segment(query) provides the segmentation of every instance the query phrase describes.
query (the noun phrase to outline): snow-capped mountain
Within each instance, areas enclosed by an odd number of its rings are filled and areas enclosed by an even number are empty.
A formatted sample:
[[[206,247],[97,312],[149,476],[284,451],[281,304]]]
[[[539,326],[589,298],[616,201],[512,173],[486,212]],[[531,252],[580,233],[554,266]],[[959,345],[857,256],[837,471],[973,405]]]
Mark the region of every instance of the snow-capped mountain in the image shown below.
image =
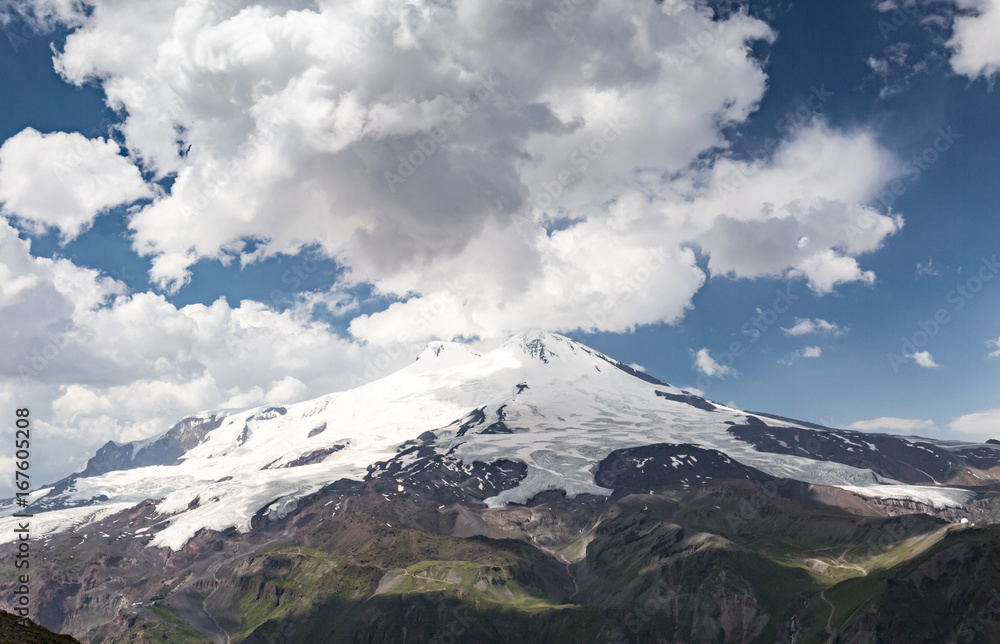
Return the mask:
[[[180,549],[199,529],[250,531],[254,516],[282,517],[295,508],[301,499],[339,480],[408,475],[425,470],[431,461],[439,471],[483,472],[477,485],[479,497],[490,507],[525,503],[543,491],[608,496],[613,491],[596,481],[602,462],[614,452],[658,444],[693,446],[689,454],[678,452],[668,466],[687,473],[682,484],[692,487],[713,477],[713,466],[699,466],[694,447],[766,475],[821,486],[833,486],[862,497],[908,501],[933,509],[961,508],[977,497],[977,482],[995,478],[1000,468],[1000,447],[848,432],[731,408],[666,384],[561,335],[529,330],[482,355],[459,343],[432,342],[413,364],[384,378],[358,388],[291,405],[209,412],[184,419],[159,436],[133,443],[105,445],[83,471],[31,495],[37,532],[51,535],[104,518],[150,499],[166,525],[147,545]],[[16,511],[8,503],[4,517]]]

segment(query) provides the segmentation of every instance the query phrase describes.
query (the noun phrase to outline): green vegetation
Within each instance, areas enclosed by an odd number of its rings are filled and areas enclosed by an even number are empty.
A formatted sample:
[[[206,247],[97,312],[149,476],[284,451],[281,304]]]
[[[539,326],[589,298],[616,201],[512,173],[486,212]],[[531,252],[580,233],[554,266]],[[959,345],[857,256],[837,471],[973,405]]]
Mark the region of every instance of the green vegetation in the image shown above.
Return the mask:
[[[457,618],[449,613],[468,611],[467,638],[478,632],[487,642],[500,636],[496,627],[521,629],[537,621],[548,623],[566,622],[563,631],[594,635],[604,623],[595,609],[549,601],[545,581],[531,569],[531,549],[524,543],[509,540],[459,539],[421,534],[418,541],[404,532],[392,543],[384,538],[350,552],[350,556],[332,555],[315,548],[276,546],[248,558],[241,564],[245,580],[237,600],[241,631],[231,641],[240,643],[260,628],[260,635],[309,616],[307,622],[325,633],[351,633],[375,611],[385,623],[370,625],[377,631],[393,621],[383,610],[407,623],[415,610],[429,636],[438,628],[449,628]],[[450,553],[462,555],[468,559],[426,559],[414,561],[413,550],[422,553]],[[413,607],[411,612],[398,615],[400,600]],[[565,613],[565,618],[553,617]]]
[[[163,621],[170,624],[184,624],[185,622],[171,610],[162,604],[157,604],[159,605],[152,606],[148,609]]]
[[[191,627],[172,611],[168,607],[158,604],[129,620],[127,631],[115,637],[108,640],[109,644],[156,644],[160,643],[179,644],[211,644],[212,641]]]
[[[238,613],[241,619],[239,632],[232,640],[239,643],[262,624],[270,620],[291,620],[295,614],[303,612],[315,605],[336,598],[349,600],[362,598],[374,590],[382,571],[371,567],[349,565],[345,558],[327,554],[315,549],[282,546],[274,548],[253,557],[255,567],[259,574],[255,584],[238,595]]]
[[[417,593],[441,593],[452,594],[467,602],[495,604],[530,614],[535,614],[549,610],[571,609],[577,607],[571,604],[554,604],[525,590],[515,579],[515,572],[495,566],[485,566],[463,561],[422,561],[405,568],[391,571],[385,576],[390,579],[394,574],[397,578],[382,595],[409,595]]]

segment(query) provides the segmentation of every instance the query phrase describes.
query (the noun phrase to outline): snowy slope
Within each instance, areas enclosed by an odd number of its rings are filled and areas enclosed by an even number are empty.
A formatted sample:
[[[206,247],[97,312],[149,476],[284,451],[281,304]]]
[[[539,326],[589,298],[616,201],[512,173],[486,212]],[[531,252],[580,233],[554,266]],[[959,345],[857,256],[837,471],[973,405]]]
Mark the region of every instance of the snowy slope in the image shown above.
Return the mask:
[[[555,334],[529,330],[483,356],[458,343],[432,342],[412,365],[363,387],[288,406],[264,406],[240,412],[205,413],[190,423],[211,421],[210,430],[174,464],[121,469],[82,478],[32,496],[45,498],[37,505],[64,506],[38,515],[49,531],[68,530],[107,514],[110,505],[117,509],[149,499],[158,500],[158,510],[170,524],[149,545],[178,549],[201,528],[250,530],[250,520],[260,509],[280,517],[295,507],[296,500],[340,479],[363,479],[371,464],[395,458],[399,445],[423,435],[441,453],[451,451],[464,462],[518,459],[528,465],[528,476],[517,486],[487,500],[493,506],[526,501],[542,490],[563,489],[570,495],[611,493],[594,482],[595,465],[613,450],[656,443],[689,443],[721,451],[739,462],[775,476],[819,484],[843,486],[875,496],[918,500],[938,507],[962,505],[973,495],[961,489],[899,485],[862,468],[794,455],[763,452],[726,431],[729,426],[748,424],[749,414],[704,400],[630,369],[582,345]],[[135,446],[131,455],[154,442],[155,437]],[[785,427],[806,429],[807,425],[788,422]],[[0,514],[8,517],[14,510],[9,504]]]

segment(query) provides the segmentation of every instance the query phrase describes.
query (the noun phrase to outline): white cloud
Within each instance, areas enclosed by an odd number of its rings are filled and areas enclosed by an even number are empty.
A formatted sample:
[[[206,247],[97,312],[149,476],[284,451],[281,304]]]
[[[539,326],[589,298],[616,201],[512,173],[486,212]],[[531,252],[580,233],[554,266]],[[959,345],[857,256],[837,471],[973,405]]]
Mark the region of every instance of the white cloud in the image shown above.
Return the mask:
[[[875,419],[859,421],[850,424],[847,428],[863,431],[882,431],[898,433],[910,433],[922,431],[937,431],[934,422],[930,420],[910,419],[891,417],[880,417]]]
[[[966,434],[973,434],[983,438],[1000,438],[1000,408],[995,408],[982,412],[967,414],[959,417],[952,421],[949,426],[952,430]]]
[[[723,378],[727,376],[735,376],[739,373],[730,366],[721,364],[712,357],[710,352],[707,348],[703,348],[695,352],[691,351],[693,359],[693,367],[698,371],[707,376],[712,377]]]
[[[708,183],[712,192],[693,202],[691,220],[705,223],[707,229],[698,236],[702,247],[710,253],[709,267],[713,272],[745,277],[785,275],[803,277],[818,294],[830,293],[837,284],[852,281],[873,282],[873,273],[861,271],[853,256],[879,249],[884,238],[902,229],[901,217],[887,217],[861,205],[871,199],[874,187],[896,171],[897,164],[868,133],[842,134],[817,121],[800,130],[778,148],[769,163],[742,164],[725,159],[717,160]],[[862,163],[848,172],[844,164]],[[720,216],[708,216],[712,212],[727,213]]]
[[[422,309],[455,295],[451,275],[465,275],[472,285],[426,335],[497,337],[524,327],[622,331],[640,324],[678,321],[706,279],[689,247],[697,243],[708,255],[711,272],[734,277],[799,276],[821,295],[846,282],[875,280],[856,261],[902,227],[900,216],[886,217],[865,206],[900,167],[870,131],[837,131],[817,119],[791,129],[753,161],[729,155],[723,128],[745,122],[765,93],[767,76],[747,45],[776,37],[767,24],[738,11],[716,26],[701,3],[625,3],[609,0],[577,5],[570,21],[550,27],[547,3],[305,2],[250,3],[169,1],[143,7],[120,0],[95,0],[89,14],[68,3],[45,3],[43,14],[80,27],[70,34],[55,63],[67,81],[100,83],[113,107],[127,115],[121,129],[130,153],[157,176],[177,175],[171,189],[131,216],[134,248],[153,257],[152,279],[173,290],[189,279],[188,268],[199,259],[237,257],[246,262],[316,244],[349,269],[345,287],[362,282],[401,300],[386,311],[355,318],[350,332],[369,342],[391,342]],[[255,253],[245,253],[244,239],[263,240]],[[712,40],[691,58],[689,42]]]
[[[822,356],[822,349],[818,346],[807,346],[793,352],[789,357],[777,360],[780,364],[791,365],[800,358],[818,358]]]
[[[628,366],[637,371],[643,372],[647,371],[645,367],[637,363],[632,363],[628,365]]]
[[[1000,357],[1000,337],[996,338],[998,339],[988,340],[986,344],[988,348],[995,349],[989,353],[989,357]]]
[[[806,346],[801,352],[801,356],[807,358],[816,358],[821,357],[822,351],[820,347],[816,346]]]
[[[936,368],[940,366],[935,360],[929,351],[920,351],[915,353],[911,356],[919,366],[927,368]]]
[[[371,380],[409,362],[419,349],[411,342],[388,354],[362,349],[352,340],[340,337],[324,324],[313,321],[298,307],[279,313],[251,300],[232,306],[221,298],[208,306],[197,304],[177,308],[156,293],[127,293],[123,284],[63,260],[32,257],[29,243],[18,238],[17,231],[0,218],[0,313],[4,320],[5,341],[0,342],[0,402],[7,406],[30,406],[41,423],[34,467],[41,483],[51,481],[83,466],[95,449],[109,439],[121,441],[143,438],[166,429],[181,416],[205,409],[250,406],[273,402],[293,402],[353,386],[352,373]]]
[[[881,76],[887,75],[889,72],[889,64],[887,60],[873,57],[868,57],[867,62],[872,71]]]
[[[441,259],[422,273],[409,275],[408,290],[427,294],[395,305],[387,311],[356,319],[350,330],[371,342],[405,327],[416,307],[449,295],[437,286],[456,274],[466,275],[475,285],[450,319],[454,331],[467,335],[494,336],[534,323],[550,328],[625,331],[634,325],[678,320],[705,280],[688,249],[665,248],[649,249],[649,239],[695,239],[710,256],[709,270],[738,277],[803,276],[820,295],[831,292],[836,284],[856,280],[872,282],[874,274],[860,271],[855,259],[818,246],[840,244],[858,254],[876,249],[884,237],[900,229],[903,220],[825,200],[824,192],[833,193],[833,175],[878,152],[868,137],[843,138],[820,126],[798,134],[779,152],[780,166],[720,161],[710,173],[690,182],[700,187],[691,192],[677,183],[662,187],[663,204],[629,193],[604,211],[585,210],[593,216],[569,228],[546,234],[536,222],[524,223],[527,239],[507,230],[488,228],[490,234],[471,242],[457,258]],[[844,159],[837,168],[825,168],[812,178],[810,163],[827,163],[823,154],[805,154],[807,146],[838,148],[832,157]],[[862,195],[862,185],[885,168],[872,167],[857,175],[837,177]],[[732,188],[733,173],[755,176],[738,189]],[[780,219],[773,217],[773,203],[781,203],[792,213]],[[797,246],[804,234],[812,240],[805,248]],[[506,284],[519,275],[520,289]],[[536,275],[524,275],[529,266]]]
[[[940,276],[940,270],[935,267],[933,263],[933,259],[929,258],[927,264],[917,263],[914,274],[914,278],[917,279],[924,275],[936,276]]]
[[[835,323],[819,318],[800,318],[796,317],[794,325],[790,328],[782,328],[784,335],[797,336],[812,334],[818,334],[836,336],[842,335],[848,330]]]
[[[805,277],[810,287],[818,294],[822,295],[831,293],[837,285],[857,281],[873,285],[876,275],[871,271],[862,271],[857,262],[853,257],[838,255],[835,250],[827,249],[815,255],[806,258],[797,264],[791,275]]]
[[[946,44],[952,51],[950,62],[955,72],[973,79],[980,77],[991,78],[1000,70],[1000,39],[996,38],[1000,30],[1000,0],[954,0],[954,4],[966,13],[955,16],[952,35]]]
[[[102,139],[88,139],[79,134],[57,132],[46,134],[27,128],[4,142],[0,150],[0,200],[5,214],[16,216],[37,231],[50,226],[59,229],[64,239],[72,239],[89,227],[98,215],[110,208],[152,196],[153,192],[144,182],[136,166],[126,157],[120,155],[120,148],[114,141]]]
[[[870,57],[867,61],[868,65],[881,85],[878,98],[885,99],[905,91],[915,77],[928,71],[932,59],[936,58],[936,54],[927,54],[922,58],[918,56],[911,58],[911,44],[903,42],[894,42],[884,49],[882,57]],[[880,11],[893,11],[893,6],[886,9],[879,8]],[[879,26],[884,26],[887,22],[881,21]]]

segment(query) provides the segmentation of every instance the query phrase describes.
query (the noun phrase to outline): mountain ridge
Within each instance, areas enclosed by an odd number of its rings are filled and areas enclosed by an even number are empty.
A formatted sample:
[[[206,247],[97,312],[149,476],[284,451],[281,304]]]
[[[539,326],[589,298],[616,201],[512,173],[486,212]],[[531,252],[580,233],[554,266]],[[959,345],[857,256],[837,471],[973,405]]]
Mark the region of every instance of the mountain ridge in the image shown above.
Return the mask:
[[[962,507],[974,494],[940,484],[967,463],[961,452],[926,441],[914,448],[906,438],[887,441],[896,452],[916,449],[931,450],[948,468],[932,468],[938,476],[894,478],[884,455],[861,433],[830,429],[769,414],[743,412],[681,390],[563,336],[529,328],[483,354],[459,343],[431,342],[411,365],[362,387],[286,406],[270,404],[239,411],[212,411],[187,417],[156,437],[130,443],[104,445],[84,470],[32,495],[32,510],[46,512],[156,499],[176,529],[156,544],[179,547],[200,528],[247,530],[252,517],[268,505],[279,515],[302,497],[339,478],[365,479],[374,464],[399,459],[404,470],[416,456],[402,447],[421,436],[427,450],[452,455],[467,464],[511,458],[527,464],[527,474],[519,483],[484,500],[490,506],[527,502],[538,493],[560,489],[568,495],[612,493],[594,482],[593,469],[613,450],[657,443],[693,443],[725,453],[743,464],[778,476],[896,498],[907,498],[941,509]],[[56,530],[77,524],[85,512],[51,525]],[[217,509],[210,513],[202,503],[189,507],[202,497],[216,499]],[[977,463],[994,467],[990,445]],[[841,450],[822,448],[831,441],[844,444]],[[923,481],[935,484],[933,488],[918,487]],[[773,435],[781,432],[791,444]],[[218,475],[205,476],[205,467]]]

